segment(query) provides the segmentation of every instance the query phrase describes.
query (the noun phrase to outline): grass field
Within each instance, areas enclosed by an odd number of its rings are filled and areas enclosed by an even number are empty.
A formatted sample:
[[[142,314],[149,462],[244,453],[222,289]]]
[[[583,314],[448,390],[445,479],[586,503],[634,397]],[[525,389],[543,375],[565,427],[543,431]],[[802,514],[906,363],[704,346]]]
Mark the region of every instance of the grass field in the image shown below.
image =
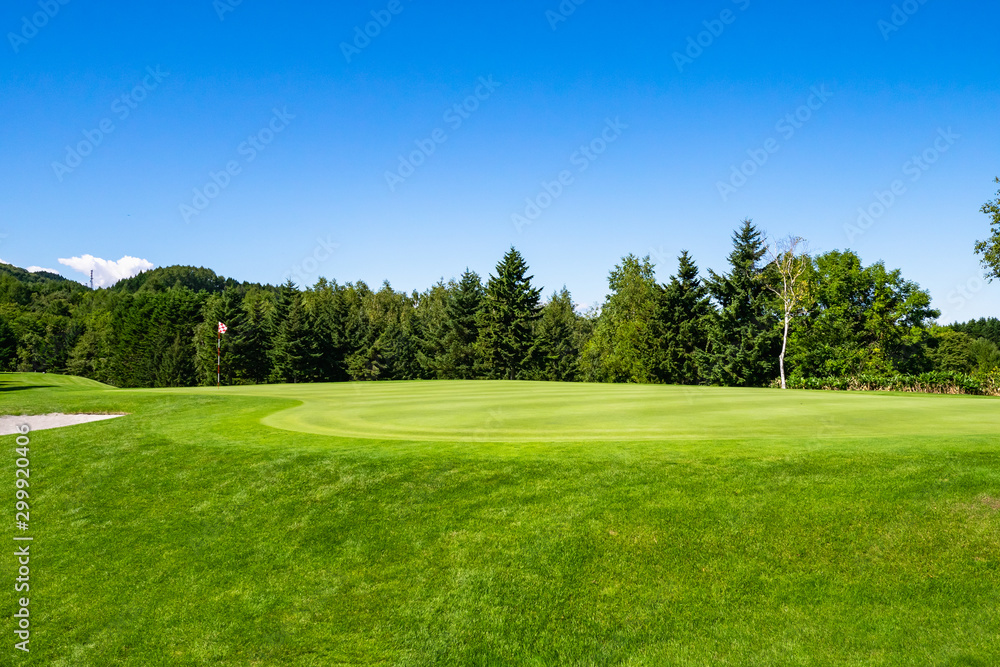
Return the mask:
[[[0,374],[0,414],[63,412],[128,412],[117,420],[31,434],[32,653],[13,651],[14,592],[2,596],[4,664],[47,665],[994,665],[1000,655],[1000,401],[958,396],[844,394],[674,387],[462,382],[274,386],[183,390],[118,390],[71,378]],[[2,438],[6,544],[13,544],[14,437]],[[0,586],[12,586],[17,566],[9,548],[0,562]]]

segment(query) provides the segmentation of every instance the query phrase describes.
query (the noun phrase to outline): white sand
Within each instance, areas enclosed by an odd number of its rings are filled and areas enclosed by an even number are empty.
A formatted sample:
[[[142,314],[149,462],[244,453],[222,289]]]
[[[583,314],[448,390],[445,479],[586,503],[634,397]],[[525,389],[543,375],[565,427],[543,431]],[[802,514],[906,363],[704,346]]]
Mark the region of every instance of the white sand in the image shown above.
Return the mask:
[[[12,435],[20,433],[18,427],[25,424],[29,425],[30,431],[45,430],[117,418],[126,415],[120,414],[68,414],[54,413],[45,415],[29,416],[0,416],[0,436]]]

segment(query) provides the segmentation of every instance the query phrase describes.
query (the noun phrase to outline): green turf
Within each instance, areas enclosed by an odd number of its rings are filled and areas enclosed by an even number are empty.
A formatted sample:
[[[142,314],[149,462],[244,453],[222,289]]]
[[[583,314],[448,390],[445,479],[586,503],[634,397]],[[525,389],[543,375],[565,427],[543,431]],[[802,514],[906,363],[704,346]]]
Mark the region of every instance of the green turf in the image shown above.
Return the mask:
[[[992,665],[1000,651],[1000,515],[1000,401],[984,398],[521,383],[402,383],[127,391],[7,375],[0,380],[0,413],[127,412],[121,419],[32,434],[33,652],[16,656],[11,633],[0,654],[19,664],[58,665]],[[3,438],[5,492],[13,500],[14,438]],[[13,582],[14,560],[0,558],[0,585]],[[7,594],[0,615],[11,619],[14,594]],[[16,385],[40,382],[51,386],[17,392]],[[14,537],[12,509],[4,538]]]

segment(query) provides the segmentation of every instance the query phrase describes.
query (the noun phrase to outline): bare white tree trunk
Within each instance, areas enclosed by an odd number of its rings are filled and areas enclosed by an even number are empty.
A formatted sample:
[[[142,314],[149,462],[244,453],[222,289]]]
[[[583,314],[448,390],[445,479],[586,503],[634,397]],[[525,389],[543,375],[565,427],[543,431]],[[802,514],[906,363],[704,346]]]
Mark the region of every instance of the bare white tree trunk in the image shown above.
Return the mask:
[[[785,366],[785,360],[787,348],[790,323],[790,312],[786,312],[784,323],[784,328],[783,345],[781,353],[779,357],[779,361],[781,377],[781,389],[787,389]]]

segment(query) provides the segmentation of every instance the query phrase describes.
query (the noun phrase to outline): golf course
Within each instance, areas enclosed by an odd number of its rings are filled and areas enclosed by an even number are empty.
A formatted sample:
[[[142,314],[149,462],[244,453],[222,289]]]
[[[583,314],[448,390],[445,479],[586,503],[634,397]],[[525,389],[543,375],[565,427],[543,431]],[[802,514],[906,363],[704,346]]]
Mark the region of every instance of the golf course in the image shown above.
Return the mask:
[[[0,373],[0,414],[128,413],[124,418],[31,433],[31,650],[18,664],[58,665],[991,665],[1000,653],[1000,401],[988,397],[784,391],[727,388],[476,381],[358,383],[126,390],[68,376]],[[2,437],[8,499],[7,544],[17,534],[13,519],[15,437]],[[9,582],[18,568],[11,548],[0,562]],[[17,600],[12,593],[2,597],[3,616],[12,618]],[[14,660],[11,636],[2,653]]]

